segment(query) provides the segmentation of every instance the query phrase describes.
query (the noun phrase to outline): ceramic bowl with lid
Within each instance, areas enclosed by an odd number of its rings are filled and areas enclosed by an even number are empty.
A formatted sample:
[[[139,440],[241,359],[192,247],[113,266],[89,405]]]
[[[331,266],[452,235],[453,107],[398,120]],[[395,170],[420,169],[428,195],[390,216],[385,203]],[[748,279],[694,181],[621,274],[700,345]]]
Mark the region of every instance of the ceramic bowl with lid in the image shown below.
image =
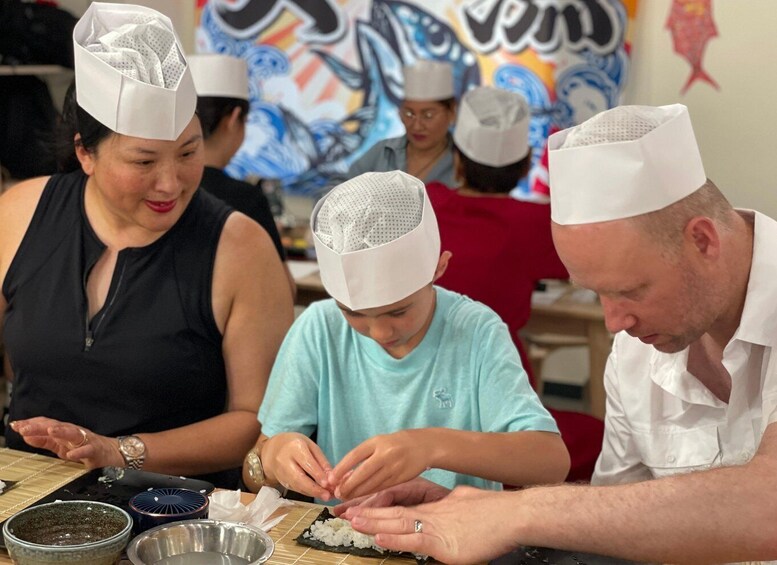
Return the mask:
[[[134,522],[134,533],[139,534],[153,527],[172,522],[184,520],[207,518],[209,510],[209,500],[207,495],[191,490],[180,488],[157,488],[144,491],[131,498],[129,502],[129,512]]]

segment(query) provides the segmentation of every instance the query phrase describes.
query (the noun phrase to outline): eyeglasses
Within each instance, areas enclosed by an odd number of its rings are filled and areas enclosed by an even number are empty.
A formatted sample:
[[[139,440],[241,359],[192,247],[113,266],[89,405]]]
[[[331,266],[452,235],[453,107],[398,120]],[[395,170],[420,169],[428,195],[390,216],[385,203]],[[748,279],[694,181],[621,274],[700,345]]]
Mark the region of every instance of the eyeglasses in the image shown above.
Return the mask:
[[[414,122],[418,118],[423,123],[429,123],[436,119],[442,112],[437,110],[425,110],[418,114],[410,110],[400,110],[399,113],[402,121],[408,123]]]

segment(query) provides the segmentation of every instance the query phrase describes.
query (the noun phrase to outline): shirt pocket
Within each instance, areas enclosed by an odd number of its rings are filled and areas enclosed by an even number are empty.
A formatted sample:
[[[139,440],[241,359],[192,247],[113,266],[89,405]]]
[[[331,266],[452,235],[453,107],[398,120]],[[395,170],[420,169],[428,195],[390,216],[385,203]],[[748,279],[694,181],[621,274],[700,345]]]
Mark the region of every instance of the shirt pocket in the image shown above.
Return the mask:
[[[633,438],[644,465],[649,468],[654,477],[658,478],[693,471],[706,469],[719,464],[721,457],[721,450],[716,425],[691,429],[682,429],[654,430],[647,432],[633,431]]]

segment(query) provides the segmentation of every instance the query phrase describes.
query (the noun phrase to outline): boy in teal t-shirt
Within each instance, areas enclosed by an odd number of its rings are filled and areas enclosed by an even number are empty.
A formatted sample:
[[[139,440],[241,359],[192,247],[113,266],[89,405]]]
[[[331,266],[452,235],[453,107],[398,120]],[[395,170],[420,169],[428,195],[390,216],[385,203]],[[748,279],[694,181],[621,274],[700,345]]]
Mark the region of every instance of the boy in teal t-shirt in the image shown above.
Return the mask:
[[[324,501],[354,498],[421,476],[450,489],[458,483],[499,490],[502,483],[520,485],[563,481],[569,468],[569,458],[555,423],[532,390],[504,322],[486,306],[432,284],[445,272],[451,253],[441,253],[436,220],[422,182],[400,171],[385,173],[366,173],[334,188],[314,209],[311,221],[323,284],[333,299],[312,304],[292,326],[278,354],[259,415],[263,433],[244,463],[244,480],[253,491],[263,484],[279,485]],[[317,444],[309,438],[316,431]]]

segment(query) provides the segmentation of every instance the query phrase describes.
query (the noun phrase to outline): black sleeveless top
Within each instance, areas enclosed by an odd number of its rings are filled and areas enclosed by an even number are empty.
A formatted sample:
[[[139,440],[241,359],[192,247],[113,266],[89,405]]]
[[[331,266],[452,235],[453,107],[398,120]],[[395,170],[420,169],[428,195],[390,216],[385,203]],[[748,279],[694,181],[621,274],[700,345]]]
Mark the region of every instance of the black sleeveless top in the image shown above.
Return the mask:
[[[168,430],[216,416],[224,411],[227,399],[226,373],[221,349],[222,339],[212,312],[211,290],[216,247],[230,208],[198,189],[179,221],[159,239],[144,248],[126,248],[119,253],[104,307],[89,321],[85,285],[88,273],[106,249],[88,223],[83,204],[87,176],[80,171],[51,177],[44,190],[32,220],[6,276],[2,289],[7,303],[4,320],[4,341],[15,374],[9,421],[42,415],[79,425],[108,436]],[[30,450],[21,437],[7,426],[6,435],[8,447]]]

